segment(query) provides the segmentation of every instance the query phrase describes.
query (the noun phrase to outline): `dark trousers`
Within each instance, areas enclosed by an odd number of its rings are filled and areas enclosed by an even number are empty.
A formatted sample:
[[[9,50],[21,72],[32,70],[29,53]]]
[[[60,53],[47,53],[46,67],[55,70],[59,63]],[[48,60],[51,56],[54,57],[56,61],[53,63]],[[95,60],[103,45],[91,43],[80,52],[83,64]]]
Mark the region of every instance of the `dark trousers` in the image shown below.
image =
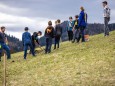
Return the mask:
[[[85,38],[84,35],[85,35],[84,31],[85,27],[81,26],[83,27],[80,27],[80,31],[79,36],[77,42],[79,42],[82,37],[82,42],[85,42]]]
[[[7,59],[11,59],[10,48],[4,43],[0,43],[0,60],[1,62],[2,50],[4,49],[6,51],[7,55]]]
[[[76,39],[77,41],[80,33],[79,29],[76,29],[74,32],[73,38],[73,42],[75,42]]]
[[[30,48],[30,50],[33,56],[35,56],[33,47],[31,43],[27,43],[25,44],[24,45],[24,58],[25,60],[27,56],[27,52],[29,46]]]
[[[104,20],[104,36],[110,35],[109,34],[109,29],[108,24],[110,20],[110,18],[105,17]]]
[[[55,37],[54,49],[56,49],[56,44],[58,49],[59,48],[60,38],[60,36],[56,36],[58,37]]]
[[[73,31],[68,31],[68,35],[69,41],[72,41],[73,37]]]
[[[52,42],[52,38],[50,37],[46,37],[46,44],[45,53],[50,53],[51,52]]]

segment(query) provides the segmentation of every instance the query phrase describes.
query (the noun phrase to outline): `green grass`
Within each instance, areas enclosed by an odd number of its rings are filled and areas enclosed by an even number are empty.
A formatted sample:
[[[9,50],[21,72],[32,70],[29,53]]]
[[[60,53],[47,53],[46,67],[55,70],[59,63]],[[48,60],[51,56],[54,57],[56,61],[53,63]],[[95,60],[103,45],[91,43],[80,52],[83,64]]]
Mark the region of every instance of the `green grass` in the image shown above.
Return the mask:
[[[32,57],[30,54],[27,58],[27,61],[23,60],[23,53],[17,53],[12,55],[12,59],[8,61],[7,62],[7,86],[115,86],[115,32],[111,32],[111,35],[108,37],[103,37],[103,34],[97,35],[90,37],[90,41],[85,43],[75,44],[77,43],[71,44],[73,43],[67,42],[61,43],[61,45],[60,49],[54,51],[53,50],[51,54],[46,55],[42,53],[38,54],[37,57]],[[2,86],[3,78],[3,62],[4,61],[0,62],[0,86]],[[16,62],[12,62],[13,59]]]

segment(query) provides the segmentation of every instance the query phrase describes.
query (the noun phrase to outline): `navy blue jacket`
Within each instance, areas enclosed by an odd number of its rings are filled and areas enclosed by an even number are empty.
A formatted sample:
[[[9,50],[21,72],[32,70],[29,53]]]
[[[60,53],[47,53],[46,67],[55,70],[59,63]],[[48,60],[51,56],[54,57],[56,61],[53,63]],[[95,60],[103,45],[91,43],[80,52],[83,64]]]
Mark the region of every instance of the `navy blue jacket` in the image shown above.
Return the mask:
[[[24,45],[27,44],[31,43],[32,38],[30,33],[28,32],[24,32],[22,36],[22,41]]]
[[[85,15],[84,11],[81,11],[79,17],[78,23],[78,27],[81,27],[82,26],[86,27],[87,23],[85,21]]]

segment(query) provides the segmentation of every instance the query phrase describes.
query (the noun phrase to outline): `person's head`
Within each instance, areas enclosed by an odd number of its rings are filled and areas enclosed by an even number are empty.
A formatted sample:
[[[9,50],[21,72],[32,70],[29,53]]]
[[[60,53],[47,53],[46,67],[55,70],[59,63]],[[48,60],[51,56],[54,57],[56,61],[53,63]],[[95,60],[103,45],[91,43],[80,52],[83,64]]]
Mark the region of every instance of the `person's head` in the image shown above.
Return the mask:
[[[60,18],[59,20],[58,18],[57,23],[60,24],[61,22]]]
[[[6,28],[3,26],[1,28],[1,32],[3,32],[4,33]]]
[[[108,3],[107,1],[103,1],[102,3],[104,8]]]
[[[72,21],[74,19],[71,17],[69,17],[69,20]]]
[[[57,21],[55,21],[55,25],[57,25]]]
[[[84,7],[81,6],[80,9],[82,11],[86,10],[84,8]]]
[[[28,31],[30,29],[27,27],[25,27],[25,31]]]
[[[49,21],[48,24],[50,26],[52,26],[52,21]]]
[[[42,32],[40,31],[38,31],[38,36],[41,36],[42,34]]]
[[[75,14],[75,19],[78,20],[78,17],[80,16],[76,15]]]

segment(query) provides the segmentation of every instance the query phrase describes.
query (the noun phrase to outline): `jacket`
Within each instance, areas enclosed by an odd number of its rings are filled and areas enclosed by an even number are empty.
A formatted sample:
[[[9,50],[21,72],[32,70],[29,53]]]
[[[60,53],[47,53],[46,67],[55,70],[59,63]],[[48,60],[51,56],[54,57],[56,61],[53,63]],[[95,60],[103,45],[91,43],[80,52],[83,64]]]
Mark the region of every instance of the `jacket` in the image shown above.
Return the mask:
[[[73,22],[69,21],[68,22],[67,27],[67,31],[72,31],[72,30],[74,26],[74,22],[72,21]]]
[[[85,15],[84,11],[81,11],[79,15],[78,23],[78,27],[82,27],[82,26],[86,27],[87,23],[85,21]]]
[[[48,26],[45,31],[45,37],[55,38],[54,37],[54,27],[52,26]]]
[[[56,24],[55,31],[55,36],[61,36],[62,34],[62,27],[59,23],[57,26]]]
[[[106,18],[110,17],[110,8],[106,5],[104,8],[103,18],[104,17],[108,17]]]
[[[31,43],[32,37],[31,39],[31,34],[28,32],[24,32],[22,35],[22,41],[24,45],[30,43]]]

